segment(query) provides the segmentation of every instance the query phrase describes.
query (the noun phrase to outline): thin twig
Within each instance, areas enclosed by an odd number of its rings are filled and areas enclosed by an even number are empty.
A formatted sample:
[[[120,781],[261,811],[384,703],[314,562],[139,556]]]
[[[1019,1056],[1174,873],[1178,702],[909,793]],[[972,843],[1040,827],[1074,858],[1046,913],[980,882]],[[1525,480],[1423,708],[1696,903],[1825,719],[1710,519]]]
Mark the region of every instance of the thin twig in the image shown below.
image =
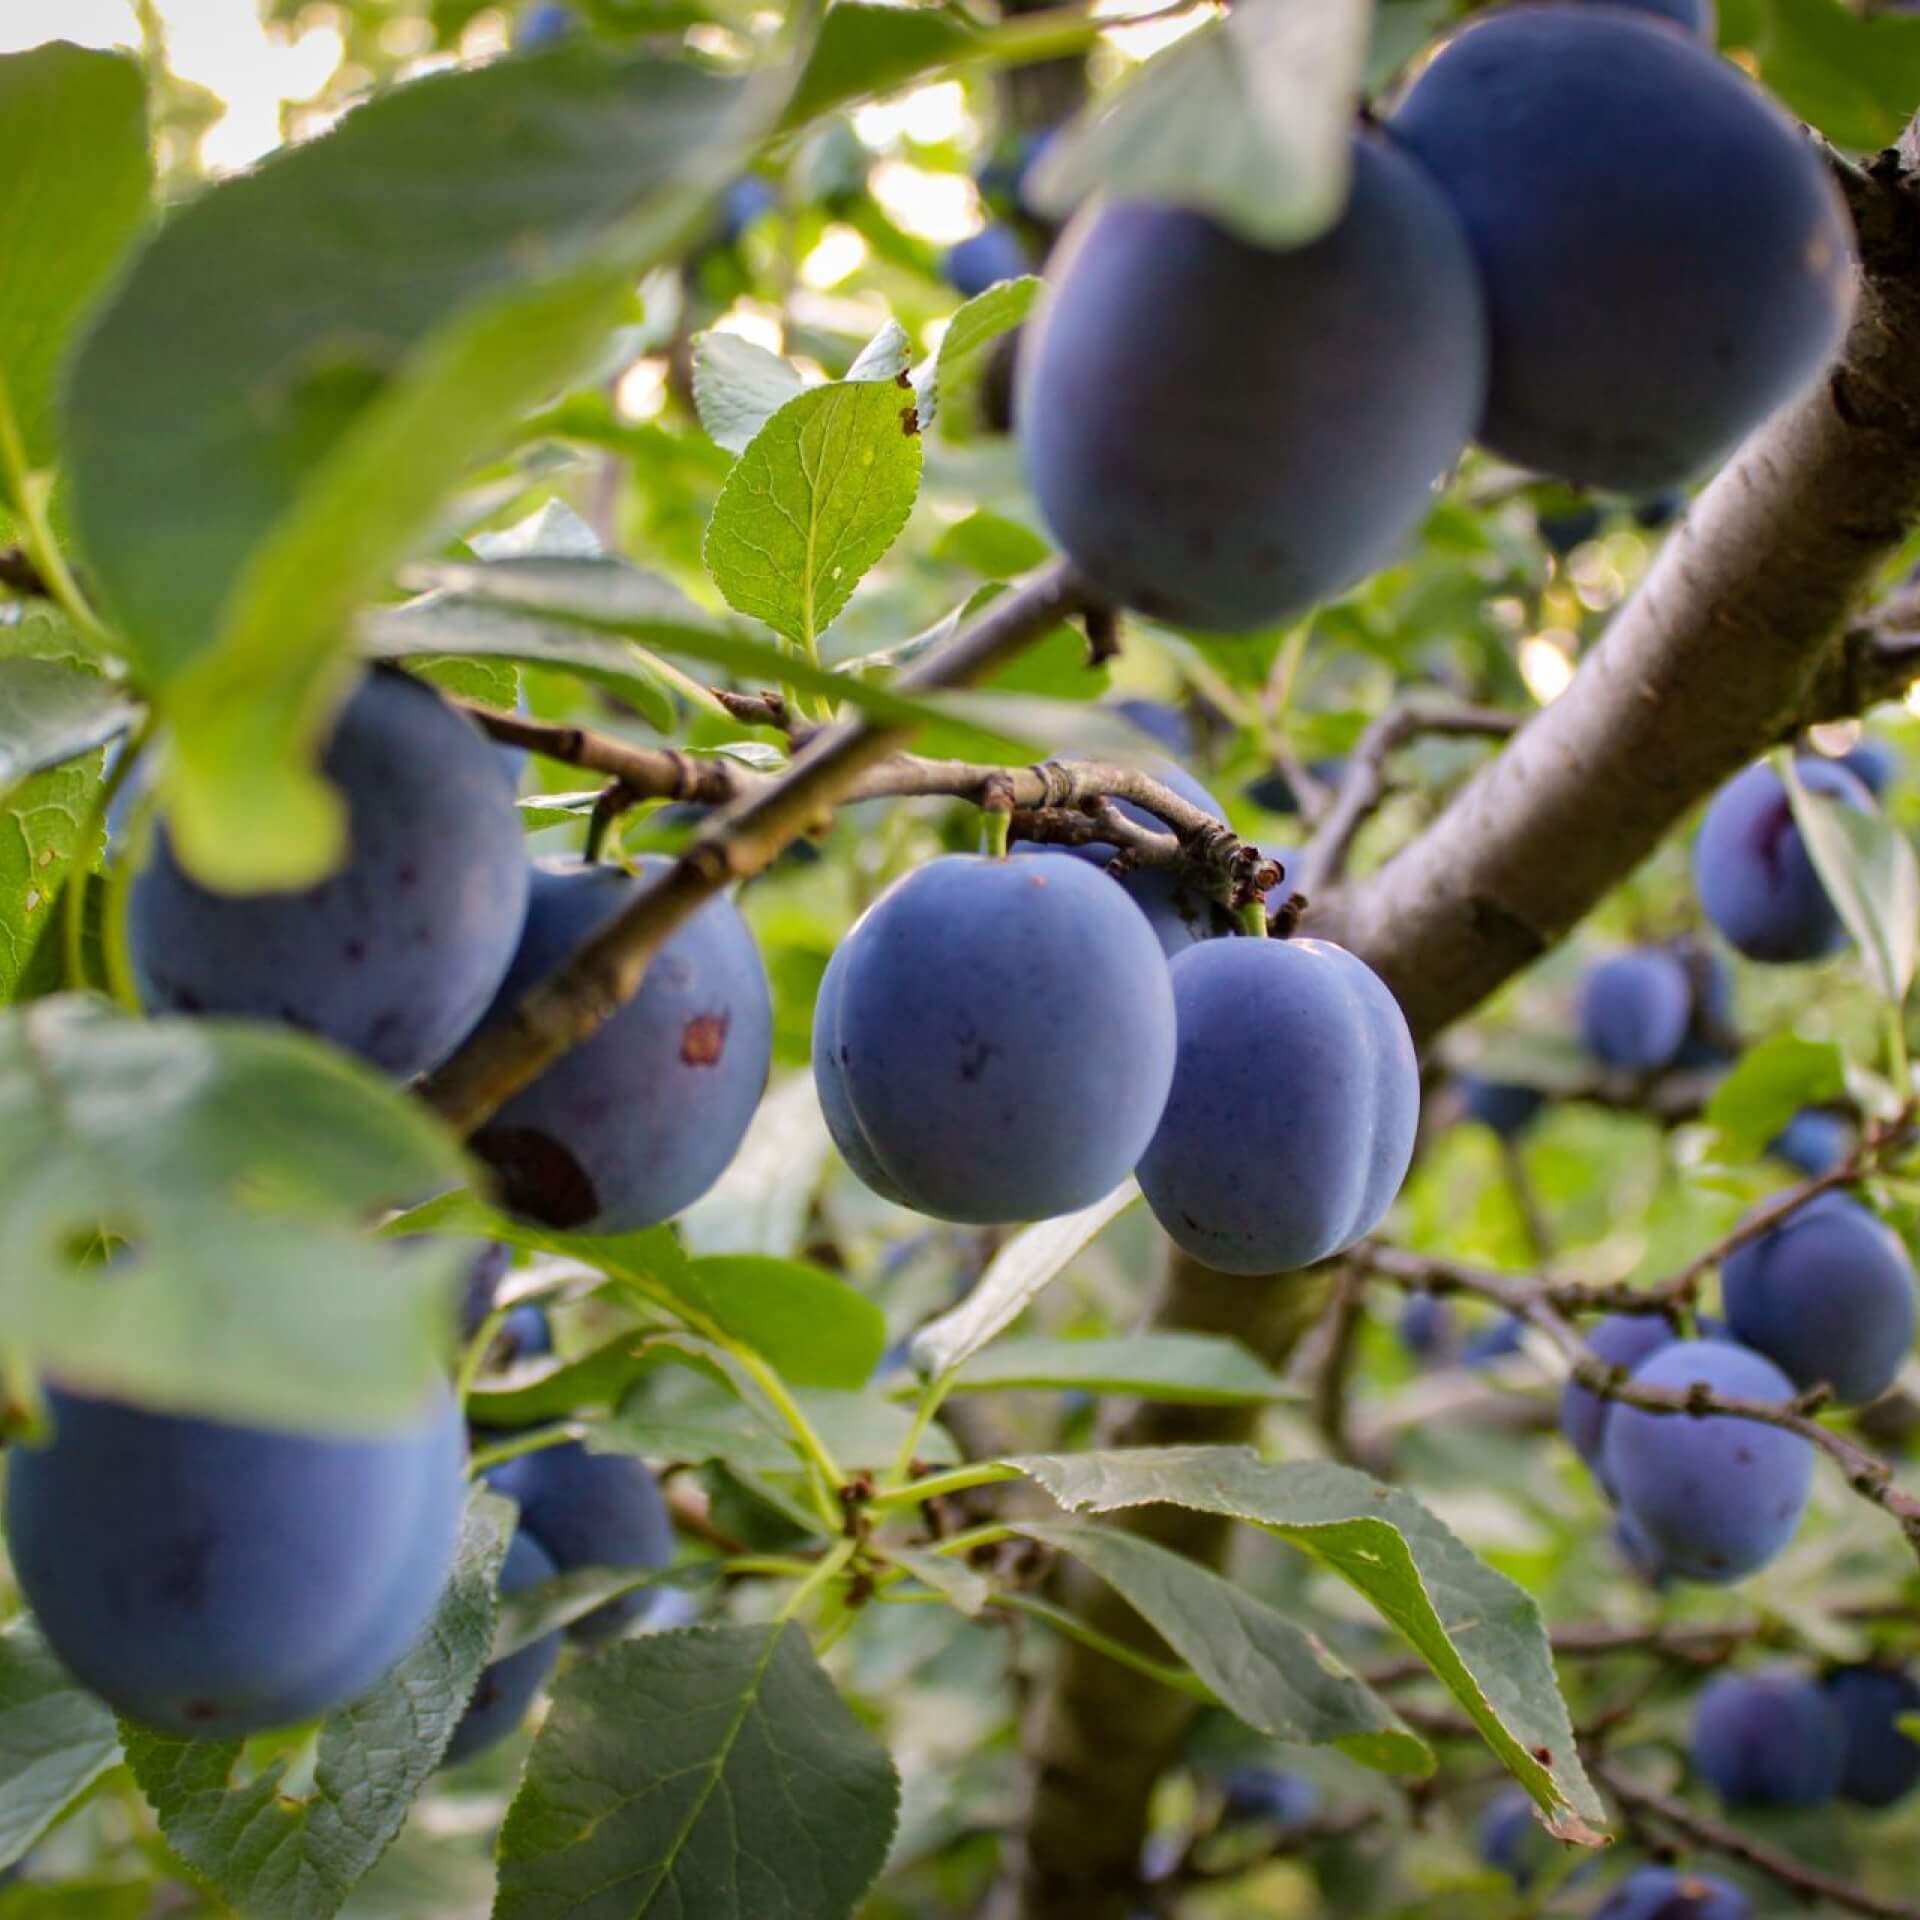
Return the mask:
[[[1324,1320],[1325,1335],[1313,1374],[1312,1401],[1314,1421],[1334,1458],[1351,1464],[1356,1457],[1347,1419],[1348,1387],[1358,1336],[1364,1321],[1365,1292],[1357,1270],[1344,1266],[1335,1282]]]

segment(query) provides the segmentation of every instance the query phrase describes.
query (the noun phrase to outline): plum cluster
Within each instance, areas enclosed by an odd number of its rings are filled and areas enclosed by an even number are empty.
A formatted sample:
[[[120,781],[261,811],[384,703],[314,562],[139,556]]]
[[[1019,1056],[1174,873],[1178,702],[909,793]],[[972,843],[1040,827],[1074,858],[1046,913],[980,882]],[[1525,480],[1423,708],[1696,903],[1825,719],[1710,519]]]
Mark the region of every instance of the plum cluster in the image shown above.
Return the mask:
[[[1184,625],[1236,632],[1283,620],[1383,564],[1427,509],[1432,490],[1474,438],[1502,458],[1571,484],[1658,498],[1700,473],[1813,381],[1843,340],[1853,296],[1853,239],[1836,187],[1789,117],[1701,41],[1707,10],[1692,0],[1636,9],[1562,2],[1483,14],[1441,45],[1380,128],[1354,134],[1347,206],[1329,231],[1289,251],[1259,246],[1189,208],[1124,200],[1092,204],[1075,219],[1050,265],[1050,287],[1019,359],[1015,417],[1028,474],[1049,527],[1078,567],[1114,601]]]

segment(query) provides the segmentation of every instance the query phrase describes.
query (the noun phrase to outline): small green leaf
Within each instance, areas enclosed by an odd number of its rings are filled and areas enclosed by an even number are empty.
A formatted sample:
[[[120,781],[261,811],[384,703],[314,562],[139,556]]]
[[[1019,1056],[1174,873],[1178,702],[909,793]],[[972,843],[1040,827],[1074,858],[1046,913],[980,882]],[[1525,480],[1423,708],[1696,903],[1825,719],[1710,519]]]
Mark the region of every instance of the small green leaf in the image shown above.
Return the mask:
[[[1325,1462],[1269,1464],[1245,1447],[1168,1447],[1013,1460],[1069,1511],[1105,1513],[1143,1504],[1168,1503],[1254,1523],[1308,1552],[1359,1591],[1408,1641],[1478,1726],[1494,1753],[1542,1808],[1559,1838],[1593,1844],[1606,1813],[1579,1760],[1538,1605],[1524,1590],[1480,1561],[1419,1502],[1352,1469]]]
[[[963,1560],[928,1551],[888,1546],[887,1558],[909,1572],[924,1585],[941,1594],[960,1612],[970,1617],[979,1614],[989,1602],[992,1590],[989,1582],[967,1566]]]
[[[288,1757],[283,1755],[235,1785],[245,1742],[185,1740],[129,1725],[123,1729],[128,1761],[173,1851],[248,1920],[329,1920],[394,1839],[440,1760],[492,1651],[496,1581],[511,1535],[511,1505],[481,1492],[470,1499],[454,1572],[425,1635],[373,1692],[321,1721],[312,1784],[303,1792],[286,1783]]]
[[[1292,1389],[1235,1339],[1178,1332],[1145,1332],[1104,1338],[1070,1339],[1039,1336],[999,1341],[965,1362],[951,1381],[955,1392],[1015,1389],[1059,1389],[1142,1395],[1167,1404],[1256,1404],[1294,1395]]]
[[[911,1343],[912,1364],[928,1377],[958,1368],[1014,1322],[1040,1292],[1106,1226],[1140,1197],[1137,1185],[1131,1179],[1088,1208],[1025,1227],[1002,1246],[972,1290],[958,1305],[920,1330]]]
[[[1119,1593],[1235,1715],[1272,1740],[1337,1747],[1365,1765],[1396,1773],[1427,1777],[1435,1766],[1433,1752],[1376,1693],[1348,1669],[1318,1638],[1210,1569],[1142,1537],[1081,1524],[1021,1522],[1019,1531],[1070,1554]]]
[[[977,50],[982,37],[979,28],[956,7],[875,5],[859,0],[841,0],[827,12],[782,124],[791,128],[866,96],[893,91],[925,72],[948,64]]]
[[[889,318],[861,350],[847,370],[844,378],[849,381],[900,382],[908,372],[913,358],[911,341],[898,319]]]
[[[80,1794],[119,1758],[118,1732],[111,1709],[77,1685],[54,1658],[29,1620],[19,1617],[0,1631],[0,1868],[17,1861]]]
[[[77,326],[148,214],[152,180],[142,75],[133,59],[57,41],[0,60],[0,261],[0,390],[15,416],[28,469],[54,464],[53,398],[58,370]],[[4,463],[0,461],[0,497],[5,494]]]
[[[620,1643],[573,1668],[561,1681],[502,1829],[496,1920],[848,1920],[883,1865],[897,1819],[899,1784],[888,1755],[841,1702],[795,1623],[689,1629]]]
[[[984,365],[983,350],[1000,336],[1023,323],[1045,284],[1036,276],[1025,276],[997,284],[966,302],[954,313],[934,355],[922,363],[913,379],[922,432],[927,432],[944,412],[950,421],[970,419],[973,410],[962,403],[962,397],[976,387]]]
[[[922,444],[911,396],[895,384],[852,381],[819,386],[786,403],[759,431],[727,478],[708,527],[704,558],[717,586],[735,610],[761,620],[809,653],[870,568],[885,554],[906,524],[920,483]]]
[[[979,510],[952,525],[942,534],[934,550],[934,558],[968,567],[988,580],[1007,581],[1038,566],[1051,551],[1046,541],[1021,523],[989,510]],[[1084,673],[1084,650],[1081,656],[1081,668]]]
[[[405,1093],[330,1047],[291,1032],[233,1021],[137,1020],[86,996],[63,996],[0,1012],[0,1217],[7,1219],[9,1256],[0,1274],[0,1317],[10,1348],[74,1385],[170,1409],[328,1431],[377,1428],[409,1415],[443,1373],[450,1290],[469,1253],[455,1241],[396,1247],[365,1236],[371,1212],[465,1177],[454,1143]],[[96,1262],[103,1232],[118,1249],[110,1265]]]
[[[426,655],[413,658],[410,671],[452,695],[510,712],[516,708],[520,695],[520,675],[512,661],[441,655]]]
[[[738,455],[779,408],[804,390],[800,372],[785,358],[730,332],[708,331],[695,336],[693,347],[693,394],[700,423],[714,443]]]
[[[1369,44],[1371,0],[1325,0],[1308,7],[1291,0],[1241,0],[1226,19],[1206,25],[1163,51],[1114,99],[1098,101],[1035,161],[1028,190],[1043,209],[1062,217],[1095,193],[1174,204],[1205,213],[1255,245],[1298,247],[1332,225],[1344,205],[1349,176],[1351,129]]]
[[[1903,1002],[1913,977],[1920,934],[1920,864],[1904,835],[1876,809],[1861,812],[1828,795],[1812,793],[1801,782],[1790,755],[1783,752],[1775,757],[1806,849],[1833,906],[1856,943],[1864,969],[1881,998],[1896,1006]]]
[[[682,1242],[693,1254],[750,1253],[790,1259],[805,1245],[813,1199],[832,1148],[811,1073],[802,1071],[775,1085],[763,1098],[738,1152],[719,1182],[677,1219]]]
[[[1714,1089],[1706,1108],[1706,1119],[1720,1132],[1728,1158],[1757,1157],[1802,1108],[1841,1098],[1846,1090],[1843,1056],[1834,1042],[1812,1042],[1790,1032],[1780,1032],[1751,1045]]]

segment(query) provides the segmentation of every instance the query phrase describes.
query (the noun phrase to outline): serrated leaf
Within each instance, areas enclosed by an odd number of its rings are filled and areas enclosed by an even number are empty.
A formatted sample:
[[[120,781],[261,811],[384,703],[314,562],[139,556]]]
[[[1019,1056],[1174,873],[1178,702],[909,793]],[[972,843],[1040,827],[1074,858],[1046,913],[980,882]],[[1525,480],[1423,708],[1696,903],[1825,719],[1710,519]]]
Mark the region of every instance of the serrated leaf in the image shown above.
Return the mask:
[[[0,1868],[17,1861],[80,1794],[118,1760],[119,1732],[110,1708],[76,1684],[47,1648],[33,1624],[23,1616],[0,1630]]]
[[[152,181],[143,80],[135,60],[58,41],[0,59],[0,259],[8,263],[0,281],[0,392],[15,418],[27,469],[50,467],[56,455],[52,402],[56,376],[74,331],[148,214]],[[0,498],[7,493],[4,463],[0,463]]]
[[[0,1012],[0,1216],[8,1221],[9,1256],[0,1272],[0,1316],[11,1349],[77,1387],[167,1408],[326,1432],[378,1428],[405,1417],[442,1377],[450,1290],[470,1256],[458,1241],[395,1246],[367,1238],[364,1223],[372,1212],[465,1176],[456,1145],[404,1092],[332,1048],[290,1031],[232,1021],[138,1020],[87,996],[60,996]],[[103,1229],[124,1245],[108,1267],[89,1263]]]
[[[787,359],[732,332],[708,331],[696,336],[693,343],[693,394],[697,413],[705,433],[718,445],[736,454],[741,453],[770,417],[803,390],[804,383],[797,369]]]
[[[714,508],[703,548],[708,569],[731,607],[766,623],[809,654],[867,572],[885,553],[906,525],[919,485],[923,449],[911,395],[892,383],[834,382],[808,391],[783,406],[756,435],[729,475]]]
[[[1721,1135],[1729,1157],[1745,1158],[1758,1156],[1802,1108],[1841,1098],[1846,1090],[1844,1060],[1835,1043],[1809,1041],[1789,1031],[1771,1035],[1749,1047],[1713,1090],[1704,1115]]]
[[[1344,204],[1349,176],[1351,129],[1370,40],[1371,0],[1327,0],[1305,7],[1292,0],[1240,0],[1227,18],[1207,24],[1161,52],[1115,98],[1098,100],[1035,161],[1025,189],[1042,209],[1062,217],[1094,194],[1177,204],[1205,213],[1255,245],[1301,246],[1333,223]]]
[[[750,1253],[789,1259],[805,1244],[813,1198],[832,1148],[811,1073],[799,1071],[773,1087],[762,1100],[738,1152],[719,1182],[677,1219],[682,1242],[693,1254]]]
[[[890,317],[856,357],[844,376],[847,381],[896,382],[907,373],[912,361],[912,347],[908,335],[898,320]]]
[[[1020,1520],[1018,1531],[1072,1555],[1121,1595],[1228,1708],[1254,1730],[1278,1741],[1335,1746],[1363,1764],[1390,1772],[1426,1777],[1435,1767],[1433,1752],[1374,1691],[1349,1670],[1319,1639],[1211,1569],[1144,1538],[1101,1527]]]
[[[962,1364],[950,1383],[952,1392],[1022,1389],[1057,1389],[1142,1395],[1167,1404],[1256,1404],[1294,1395],[1294,1391],[1235,1339],[1172,1331],[1155,1331],[1113,1337],[1077,1339],[1037,1336],[998,1341]]]
[[[1861,812],[1827,795],[1811,793],[1800,780],[1790,755],[1782,753],[1776,759],[1805,848],[1834,908],[1855,941],[1866,974],[1883,999],[1896,1006],[1903,1001],[1912,982],[1920,933],[1920,865],[1907,838],[1876,808]]]
[[[285,1755],[235,1785],[245,1742],[185,1740],[129,1725],[123,1729],[127,1760],[174,1853],[248,1920],[329,1920],[397,1835],[415,1799],[438,1765],[492,1649],[496,1581],[512,1533],[511,1504],[481,1492],[469,1500],[455,1568],[426,1634],[372,1693],[321,1721],[312,1785],[304,1791],[288,1786]]]
[[[1002,1246],[969,1294],[947,1313],[929,1323],[914,1336],[910,1351],[915,1370],[930,1376],[958,1368],[1019,1317],[1036,1296],[1101,1230],[1139,1198],[1138,1186],[1131,1179],[1088,1208],[1025,1227]]]
[[[977,385],[982,351],[1000,336],[1023,323],[1045,285],[1036,275],[1001,282],[966,302],[955,312],[934,354],[920,366],[913,380],[922,431],[929,431],[950,400]]]
[[[791,128],[866,96],[892,91],[922,73],[947,64],[979,49],[982,37],[977,26],[955,7],[864,4],[864,0],[841,0],[827,12],[782,123]]]
[[[376,596],[470,466],[495,448],[515,420],[586,366],[631,306],[633,277],[670,249],[755,138],[770,101],[747,83],[647,57],[615,59],[580,43],[534,56],[443,71],[378,95],[326,134],[218,184],[181,208],[141,254],[76,361],[65,406],[75,517],[92,570],[139,670],[175,727],[166,791],[176,848],[196,874],[234,887],[303,884],[326,870],[342,842],[341,808],[311,769],[317,732],[339,683],[351,612]]]
[[[1071,1511],[1100,1513],[1164,1502],[1249,1522],[1303,1549],[1362,1593],[1430,1666],[1564,1840],[1596,1844],[1606,1813],[1579,1760],[1538,1605],[1523,1589],[1479,1560],[1418,1501],[1353,1469],[1325,1462],[1267,1463],[1245,1447],[1172,1447],[1016,1459],[1013,1463]]]
[[[835,1693],[795,1623],[698,1628],[616,1644],[563,1677],[500,1835],[499,1920],[846,1920],[883,1865],[897,1819],[899,1784],[891,1760]]]
[[[412,658],[410,671],[450,694],[510,712],[516,708],[520,697],[520,678],[517,666],[508,660],[440,655],[425,655]]]

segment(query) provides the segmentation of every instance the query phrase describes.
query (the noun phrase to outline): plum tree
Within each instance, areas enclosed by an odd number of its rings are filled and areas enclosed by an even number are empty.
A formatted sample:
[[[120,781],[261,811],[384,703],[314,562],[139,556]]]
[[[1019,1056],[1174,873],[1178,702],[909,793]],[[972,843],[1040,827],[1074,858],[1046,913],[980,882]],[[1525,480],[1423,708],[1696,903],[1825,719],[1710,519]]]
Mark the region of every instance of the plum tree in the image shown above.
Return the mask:
[[[443,1756],[442,1765],[455,1766],[505,1739],[522,1723],[532,1702],[551,1675],[561,1652],[562,1636],[556,1630],[526,1645],[483,1669],[473,1694]],[[515,1531],[502,1565],[496,1589],[502,1596],[524,1591],[554,1577],[557,1570],[550,1556],[523,1527]]]
[[[591,1567],[649,1573],[669,1565],[673,1551],[672,1521],[654,1478],[643,1463],[629,1455],[592,1453],[575,1440],[517,1455],[486,1470],[489,1484],[518,1503],[520,1529],[531,1536],[561,1574]],[[572,1623],[567,1632],[577,1640],[593,1644],[616,1636],[647,1615],[656,1596],[644,1588],[608,1601]]]
[[[1616,1403],[1606,1423],[1603,1447],[1604,1478],[1663,1566],[1680,1577],[1708,1584],[1730,1584],[1763,1566],[1785,1546],[1799,1523],[1812,1487],[1812,1445],[1800,1435],[1728,1414],[1674,1415]],[[1783,1403],[1794,1398],[1793,1384],[1771,1361],[1731,1342],[1700,1339],[1668,1343],[1639,1364],[1632,1376],[1635,1385],[1680,1390],[1702,1384],[1719,1395]]]
[[[954,855],[935,860],[892,884],[845,937],[844,973],[817,1009],[813,1057],[824,1108],[838,1105],[890,1185],[918,1210],[942,1218],[986,1223],[1046,1217],[1089,1204],[1124,1179],[1154,1133],[1173,1073],[1176,1021],[1167,963],[1143,915],[1091,865],[1053,852],[1000,860]]]
[[[1587,1346],[1606,1365],[1632,1373],[1641,1363],[1675,1340],[1674,1328],[1662,1314],[1650,1313],[1609,1315],[1586,1332]],[[1615,1403],[1569,1379],[1562,1388],[1558,1414],[1561,1432],[1590,1471],[1606,1486],[1605,1439]]]
[[[1682,482],[1718,460],[1766,416],[1810,383],[1841,345],[1853,295],[1853,243],[1843,204],[1816,151],[1777,107],[1697,41],[1623,7],[1553,4],[1502,9],[1467,25],[1439,50],[1392,116],[1391,129],[1445,192],[1464,222],[1484,279],[1492,343],[1487,403],[1478,438],[1503,457],[1576,483],[1645,492]],[[1738,221],[1725,217],[1731,202],[1750,210]]]
[[[1719,933],[1740,952],[1759,962],[1781,963],[1817,960],[1840,949],[1848,937],[1804,846],[1784,784],[1768,765],[1755,763],[1721,788],[1707,807],[1695,843],[1693,861],[1695,885],[1702,909]],[[1798,763],[1798,775],[1809,792],[1825,794],[1862,811],[1872,810],[1871,796],[1838,762],[1807,757]]]
[[[54,1433],[46,1446],[11,1450],[7,1484],[7,1538],[18,1583],[54,1651],[79,1681],[129,1718],[174,1735],[221,1738],[291,1724],[346,1704],[373,1686],[425,1629],[451,1569],[461,1505],[463,1434],[453,1397],[443,1391],[403,1430],[372,1438],[281,1432],[162,1412],[55,1388],[48,1393]]]
[[[1475,1851],[1482,1862],[1507,1876],[1519,1890],[1528,1888],[1553,1856],[1553,1842],[1535,1815],[1532,1800],[1524,1789],[1514,1786],[1503,1789],[1486,1804],[1475,1827]]]
[[[1396,1195],[1411,1159],[1419,1106],[1418,1066],[1404,1016],[1375,973],[1345,950],[1319,940],[1233,939],[1203,943],[1175,956],[1168,966],[1178,1018],[1178,1057],[1164,1115],[1139,1166],[1140,1184],[1155,1215],[1174,1242],[1218,1270],[1252,1275],[1302,1267],[1351,1245],[1376,1225]]]
[[[152,1012],[238,1015],[280,1022],[324,1037],[404,1079],[435,1065],[472,1029],[502,981],[526,915],[527,879],[520,819],[491,744],[425,685],[384,669],[366,675],[339,715],[321,763],[348,808],[348,851],[341,870],[309,890],[241,896],[213,893],[189,877],[176,862],[163,825],[148,863],[132,882],[128,907],[128,950],[142,1000]]]
[[[1480,409],[1485,379],[1485,318],[1471,258],[1457,224],[1427,179],[1383,138],[1365,132],[1354,139],[1351,201],[1333,230],[1290,252],[1252,246],[1200,214],[1169,206],[1120,203],[1090,207],[1068,229],[1019,361],[1015,418],[1030,482],[1056,539],[1091,581],[1115,602],[1203,629],[1246,630],[1298,611],[1379,565],[1426,511],[1433,482],[1457,460]]]
[[[1906,1797],[1920,1782],[1920,1744],[1898,1726],[1899,1717],[1920,1712],[1920,1686],[1904,1667],[1877,1664],[1860,1664],[1837,1668],[1826,1675],[1823,1685],[1843,1732],[1843,1756],[1838,1791],[1845,1800],[1873,1809],[1885,1808]]]
[[[1527,1086],[1484,1079],[1475,1075],[1465,1075],[1460,1081],[1464,1116],[1487,1127],[1503,1139],[1516,1139],[1532,1122],[1546,1104],[1546,1096],[1538,1090]]]
[[[995,221],[951,247],[944,258],[943,271],[948,281],[963,298],[972,299],[998,282],[1020,277],[1033,271],[1034,264],[1024,237],[1008,223]]]
[[[548,1226],[600,1233],[627,1232],[666,1220],[711,1188],[737,1151],[765,1084],[771,1061],[772,1010],[765,972],[751,934],[731,902],[715,898],[678,927],[653,958],[639,992],[587,1042],[568,1053],[500,1108],[471,1144],[496,1175],[504,1205]],[[512,1005],[672,868],[670,860],[653,855],[636,861],[634,871],[555,858],[536,865],[523,936],[500,990],[500,1005]]]
[[[1653,1071],[1673,1062],[1687,1034],[1693,1006],[1693,991],[1687,968],[1671,950],[1645,946],[1610,956],[1590,968],[1581,984],[1579,1017],[1583,1042],[1596,1058],[1609,1065],[1636,1071]]]
[[[1756,1671],[1730,1671],[1717,1676],[1699,1693],[1692,1718],[1690,1749],[1694,1769],[1729,1805],[1758,1807],[1813,1807],[1832,1799],[1841,1779],[1843,1742],[1841,1719],[1827,1695],[1808,1676],[1788,1667],[1775,1667]]]
[[[1722,1290],[1726,1316],[1735,1338],[1774,1361],[1799,1388],[1826,1383],[1841,1404],[1861,1404],[1879,1397],[1891,1384],[1912,1348],[1915,1328],[1915,1286],[1912,1262],[1899,1235],[1857,1201],[1838,1193],[1824,1193],[1798,1209],[1779,1224],[1734,1250],[1722,1266]]]
[[[1769,1144],[1767,1152],[1808,1177],[1819,1177],[1840,1165],[1852,1148],[1852,1129],[1842,1116],[1817,1108],[1806,1108],[1795,1114],[1786,1127]]]
[[[1659,1866],[1643,1866],[1626,1875],[1594,1910],[1590,1920],[1753,1920],[1753,1906],[1744,1893],[1719,1876]]]

